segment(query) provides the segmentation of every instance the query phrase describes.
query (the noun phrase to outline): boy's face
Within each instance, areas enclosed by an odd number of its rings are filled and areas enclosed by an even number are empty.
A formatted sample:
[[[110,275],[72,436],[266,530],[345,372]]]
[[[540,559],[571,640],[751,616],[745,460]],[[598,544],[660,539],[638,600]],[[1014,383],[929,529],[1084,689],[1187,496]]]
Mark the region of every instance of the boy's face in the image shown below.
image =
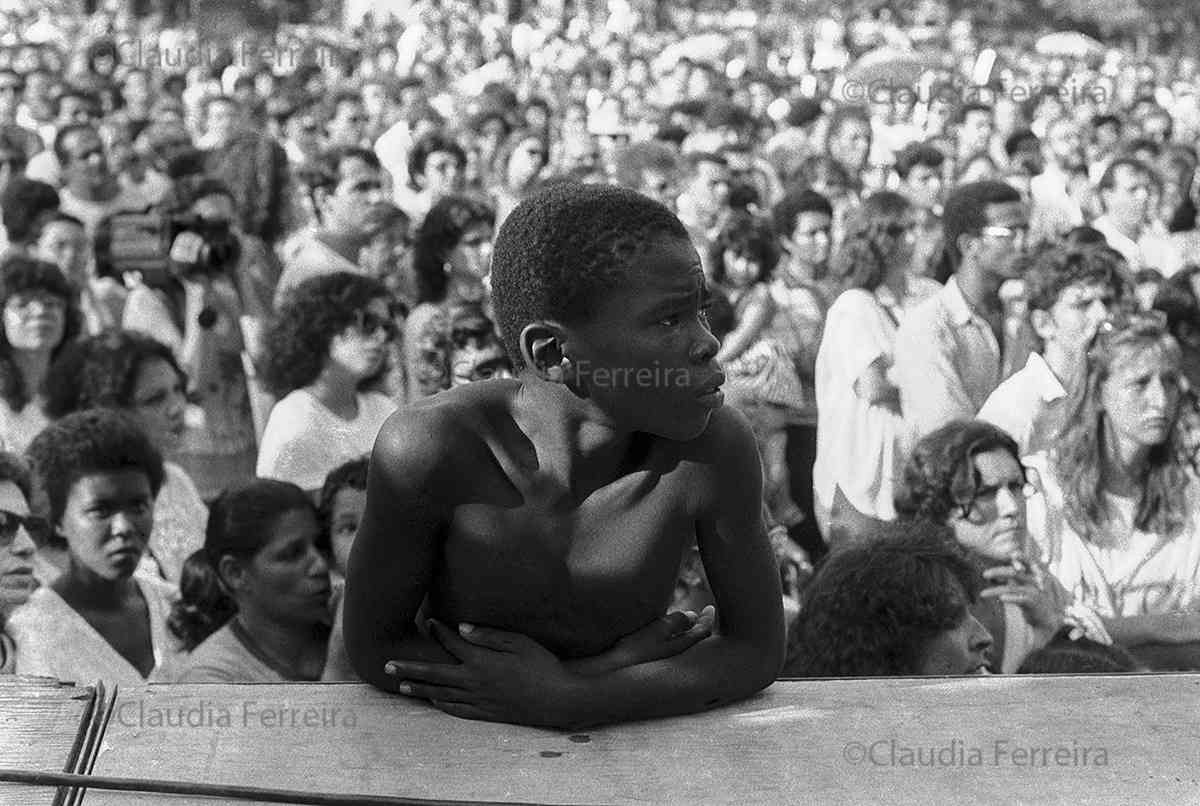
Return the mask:
[[[67,541],[71,552],[79,562],[100,578],[112,581],[129,578],[136,568],[146,547],[153,524],[153,510],[154,500],[149,479],[140,468],[92,473],[78,478],[70,487],[57,530]]]
[[[629,260],[626,280],[599,300],[589,320],[569,328],[563,349],[571,361],[578,389],[611,418],[614,429],[645,432],[676,440],[691,440],[704,432],[712,412],[722,404],[723,396],[716,388],[724,380],[715,358],[719,344],[708,327],[702,308],[707,293],[698,253],[686,239],[659,239]]]
[[[1112,290],[1100,283],[1075,283],[1064,288],[1048,312],[1033,311],[1031,320],[1039,337],[1047,341],[1052,341],[1067,349],[1081,350],[1086,348],[1102,322],[1110,315],[1116,300]]]
[[[917,207],[924,210],[932,209],[940,202],[943,188],[943,181],[940,169],[929,165],[917,164],[912,167],[905,182],[906,194],[911,202]]]
[[[331,507],[330,520],[330,540],[335,570],[345,576],[349,556],[366,501],[366,491],[345,486],[335,494]]]
[[[41,258],[55,264],[72,280],[77,281],[81,278],[88,259],[87,243],[84,230],[81,226],[63,221],[53,221],[43,228],[38,241],[38,251]]]

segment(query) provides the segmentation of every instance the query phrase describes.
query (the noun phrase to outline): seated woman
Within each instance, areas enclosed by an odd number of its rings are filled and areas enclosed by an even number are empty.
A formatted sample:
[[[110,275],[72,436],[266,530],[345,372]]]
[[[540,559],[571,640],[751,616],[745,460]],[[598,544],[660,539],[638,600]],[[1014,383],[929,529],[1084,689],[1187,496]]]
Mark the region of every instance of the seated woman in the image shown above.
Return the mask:
[[[7,631],[17,645],[16,672],[88,684],[100,679],[110,683],[141,683],[160,676],[178,650],[166,627],[173,588],[148,576],[134,575],[152,531],[155,499],[165,476],[160,453],[132,420],[123,414],[102,409],[71,414],[52,424],[34,439],[28,451],[39,501],[43,501],[55,534],[68,542],[68,568],[52,583],[37,589],[9,620]]]
[[[1005,431],[985,421],[958,420],[941,427],[918,441],[903,470],[895,503],[899,517],[947,525],[977,573],[977,584],[983,589],[973,611],[994,637],[992,672],[1014,674],[1027,654],[1049,643],[1069,620],[1073,634],[1087,634],[1103,643],[1111,643],[1095,616],[1082,607],[1072,607],[1070,620],[1065,614],[1072,598],[1030,551],[1026,520],[1026,498],[1035,491],[1019,459],[1017,443]]]
[[[971,611],[979,593],[979,579],[964,551],[956,546],[943,527],[931,523],[903,521],[882,526],[877,539],[868,540],[831,553],[820,566],[804,594],[797,634],[795,658],[784,670],[783,676],[829,677],[985,674],[992,637]]]
[[[258,478],[241,487],[224,492],[212,505],[204,547],[191,556],[184,567],[180,598],[170,616],[170,629],[190,654],[180,662],[177,682],[257,683],[319,680],[325,667],[331,616],[329,567],[317,544],[322,536],[316,510],[305,492],[292,483]]]
[[[133,332],[110,332],[84,339],[69,347],[51,369],[45,383],[45,411],[54,420],[76,411],[98,408],[117,409],[131,416],[158,450],[167,453],[177,448],[184,429],[186,379],[170,348],[148,336]],[[208,511],[192,478],[178,465],[167,460],[163,485],[156,498],[154,525],[142,563],[146,570],[176,585],[185,559],[202,545]]]
[[[14,644],[5,631],[6,621],[15,609],[26,603],[38,584],[32,572],[37,541],[44,538],[46,530],[45,521],[30,514],[28,503],[31,492],[30,471],[16,455],[0,452],[0,674],[14,672],[16,657]]]
[[[1188,445],[1181,423],[1184,393],[1180,348],[1166,328],[1164,317],[1154,313],[1120,315],[1101,326],[1087,351],[1083,373],[1066,402],[1066,417],[1051,448],[1026,459],[1041,475],[1043,492],[1029,501],[1029,528],[1051,570],[1073,596],[1094,609],[1102,618],[1111,637],[1157,668],[1200,668],[1200,456]]]
[[[77,293],[60,270],[52,264],[23,256],[13,256],[0,264],[0,305],[3,309],[3,326],[0,330],[0,436],[4,448],[19,453],[24,452],[32,438],[49,423],[38,396],[49,368],[64,347],[74,341],[82,326]]]
[[[386,347],[397,334],[388,293],[379,280],[342,272],[307,279],[292,291],[266,335],[267,361],[262,374],[265,381],[281,399],[274,405],[263,433],[256,475],[295,483],[315,497],[328,473],[342,463],[370,452],[383,422],[395,411],[396,405],[388,396],[364,389],[386,370]]]

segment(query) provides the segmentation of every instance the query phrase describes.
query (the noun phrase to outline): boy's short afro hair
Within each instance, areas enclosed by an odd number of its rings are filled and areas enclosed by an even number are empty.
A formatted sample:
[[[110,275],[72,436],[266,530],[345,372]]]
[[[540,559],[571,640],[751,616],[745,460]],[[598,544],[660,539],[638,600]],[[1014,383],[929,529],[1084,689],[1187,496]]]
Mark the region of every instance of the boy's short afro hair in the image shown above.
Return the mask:
[[[133,419],[123,412],[107,409],[92,409],[70,414],[49,425],[32,440],[26,455],[33,470],[34,494],[30,507],[56,524],[61,520],[71,488],[81,477],[101,473],[112,473],[131,470],[145,473],[152,495],[156,497],[164,482],[165,472],[162,455]]]
[[[677,217],[662,204],[625,187],[564,182],[545,187],[521,203],[506,219],[495,241],[491,276],[494,310],[505,346],[518,371],[524,367],[519,342],[521,332],[530,322],[551,317],[567,324],[582,321],[594,311],[599,297],[622,282],[629,261],[657,240],[680,239],[689,241],[689,234]]]

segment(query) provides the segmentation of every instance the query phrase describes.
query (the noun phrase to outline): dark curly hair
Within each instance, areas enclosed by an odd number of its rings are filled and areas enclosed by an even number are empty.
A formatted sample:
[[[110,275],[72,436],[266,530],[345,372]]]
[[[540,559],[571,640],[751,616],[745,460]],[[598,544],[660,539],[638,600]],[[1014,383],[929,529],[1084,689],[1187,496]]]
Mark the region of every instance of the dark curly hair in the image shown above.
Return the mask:
[[[181,571],[179,599],[174,603],[168,621],[169,630],[181,640],[184,649],[190,652],[237,613],[238,606],[219,575],[218,569],[222,557],[229,555],[241,561],[249,560],[267,544],[274,524],[282,514],[297,510],[316,511],[308,495],[295,484],[271,479],[255,479],[239,487],[224,491],[210,507],[204,546],[188,557]]]
[[[325,366],[333,338],[355,322],[358,315],[375,299],[385,299],[391,306],[392,300],[386,288],[379,280],[348,272],[338,272],[308,279],[298,285],[288,294],[265,334],[264,353],[266,357],[262,371],[264,382],[273,393],[281,397],[316,380]]]
[[[955,508],[973,499],[980,480],[973,460],[975,456],[995,450],[1005,450],[1020,464],[1020,450],[1014,438],[999,427],[981,420],[955,420],[926,435],[914,447],[902,471],[894,502],[898,516],[908,519],[924,519],[938,523],[947,522]]]
[[[467,161],[466,154],[460,143],[452,137],[440,131],[431,131],[424,135],[415,142],[409,152],[407,164],[410,185],[415,190],[419,190],[420,186],[416,184],[418,176],[424,176],[427,161],[430,155],[439,152],[449,153],[453,155],[461,168],[465,168]]]
[[[876,539],[833,552],[823,562],[804,593],[797,633],[796,659],[789,670],[801,677],[901,676],[918,674],[929,641],[961,624],[978,594],[980,581],[964,550],[956,545],[950,528],[931,523],[901,521],[881,529]]]
[[[35,437],[29,446],[26,455],[31,465],[34,482],[34,502],[52,524],[60,521],[72,486],[82,477],[89,475],[130,470],[143,472],[149,481],[152,494],[156,497],[163,484],[165,474],[162,455],[132,418],[121,412],[104,409],[95,409],[70,414],[49,425]]]
[[[480,225],[495,226],[495,211],[488,203],[467,195],[451,194],[436,202],[426,216],[418,230],[413,247],[413,271],[417,280],[418,302],[440,302],[445,298],[448,282],[444,266],[449,256],[469,229]]]
[[[1110,290],[1115,302],[1123,297],[1127,289],[1122,277],[1120,264],[1110,249],[1084,246],[1071,247],[1055,245],[1038,250],[1031,256],[1027,270],[1023,273],[1030,310],[1048,311],[1057,301],[1063,290],[1074,284],[1101,285]]]
[[[725,251],[731,251],[737,255],[745,257],[759,265],[759,273],[755,281],[762,282],[769,280],[780,258],[781,252],[771,224],[768,220],[744,210],[733,212],[710,247],[710,253],[713,281],[722,285],[726,282],[727,270],[725,263]]]
[[[673,238],[690,243],[688,231],[667,207],[630,189],[613,186],[561,182],[545,188],[523,201],[503,223],[495,244],[491,277],[494,309],[506,348],[517,369],[524,369],[518,339],[527,323],[550,316],[569,324],[587,319],[601,297],[624,280],[631,259],[660,239]]]
[[[369,465],[369,456],[364,456],[349,461],[335,468],[327,474],[318,497],[317,509],[321,530],[316,546],[328,557],[332,551],[330,532],[333,506],[337,493],[344,489],[366,491]]]
[[[111,331],[87,337],[68,346],[51,367],[44,383],[44,412],[53,420],[73,412],[94,408],[128,409],[133,407],[133,396],[138,375],[144,363],[152,359],[159,359],[167,363],[182,380],[186,377],[170,348],[145,334],[129,331]]]
[[[79,305],[78,292],[58,267],[51,263],[22,255],[14,255],[0,264],[0,309],[14,296],[31,292],[44,292],[62,300],[64,304],[64,326],[62,339],[51,353],[52,362],[77,338],[82,328],[82,316]],[[15,411],[20,411],[31,401],[36,390],[28,389],[22,375],[12,357],[13,349],[9,342],[4,328],[0,326],[0,397]]]
[[[832,218],[833,214],[832,205],[825,196],[808,188],[792,186],[771,210],[776,235],[782,238],[792,238],[799,216],[805,212],[821,213]]]

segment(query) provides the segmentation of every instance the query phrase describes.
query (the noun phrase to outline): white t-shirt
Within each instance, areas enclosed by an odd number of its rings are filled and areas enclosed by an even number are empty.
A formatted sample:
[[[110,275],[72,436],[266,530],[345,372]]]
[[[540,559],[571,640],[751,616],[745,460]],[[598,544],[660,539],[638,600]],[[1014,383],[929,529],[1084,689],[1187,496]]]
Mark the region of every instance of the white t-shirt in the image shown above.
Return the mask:
[[[1051,435],[1038,434],[1039,440],[1035,440],[1035,425],[1046,410],[1049,404],[1066,397],[1066,390],[1040,354],[1034,353],[1029,356],[1025,366],[1000,384],[990,395],[977,415],[978,419],[993,423],[1007,432],[1017,441],[1021,455],[1040,450],[1047,446],[1036,444]]]
[[[1110,545],[1103,547],[1077,534],[1066,520],[1063,491],[1057,478],[1050,470],[1047,455],[1043,452],[1026,458],[1026,464],[1039,472],[1041,490],[1027,503],[1029,533],[1039,546],[1047,566],[1076,600],[1090,607],[1103,617],[1151,615],[1200,610],[1200,480],[1191,475],[1188,487],[1190,521],[1180,535],[1169,539],[1131,527],[1137,501],[1109,496],[1108,503],[1117,517],[1111,526]]]
[[[322,404],[308,391],[300,389],[290,393],[276,403],[271,412],[261,440],[256,472],[257,476],[293,482],[305,490],[320,489],[327,474],[340,465],[369,453],[384,422],[396,409],[396,404],[387,396],[373,392],[357,394],[358,416],[352,420],[343,420]]]

